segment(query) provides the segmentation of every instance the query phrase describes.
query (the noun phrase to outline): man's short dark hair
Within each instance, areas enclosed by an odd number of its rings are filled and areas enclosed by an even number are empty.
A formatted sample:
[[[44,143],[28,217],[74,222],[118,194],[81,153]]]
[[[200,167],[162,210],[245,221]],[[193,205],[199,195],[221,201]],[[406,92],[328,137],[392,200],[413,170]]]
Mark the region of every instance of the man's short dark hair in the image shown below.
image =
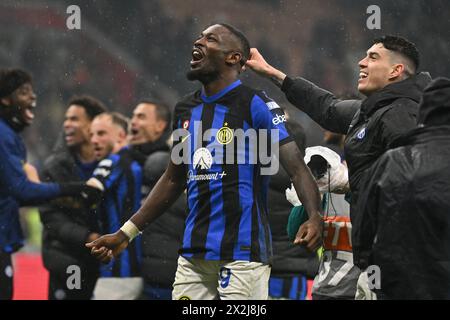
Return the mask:
[[[98,115],[107,111],[107,109],[103,103],[99,100],[93,97],[86,95],[83,95],[79,96],[75,96],[70,99],[68,103],[68,106],[74,105],[81,106],[85,111],[89,119],[91,120],[97,116]]]
[[[394,52],[398,53],[412,62],[413,70],[409,70],[414,74],[418,68],[420,63],[420,55],[417,48],[415,44],[404,38],[399,36],[390,35],[386,35],[379,38],[373,39],[373,44],[381,43],[387,49]]]
[[[6,97],[13,93],[17,89],[21,86],[26,83],[32,83],[32,79],[31,75],[27,72],[23,70],[19,69],[2,69],[0,72],[0,98]]]
[[[241,31],[234,27],[228,24],[224,23],[218,23],[218,25],[220,25],[226,28],[238,41],[242,56],[240,63],[242,67],[245,64],[248,59],[250,55],[250,45],[248,40],[244,34]]]
[[[162,102],[157,100],[147,99],[143,99],[138,102],[138,104],[147,104],[154,105],[155,107],[156,115],[158,120],[161,120],[166,122],[168,127],[170,126],[171,118],[171,112],[169,108],[166,104]]]

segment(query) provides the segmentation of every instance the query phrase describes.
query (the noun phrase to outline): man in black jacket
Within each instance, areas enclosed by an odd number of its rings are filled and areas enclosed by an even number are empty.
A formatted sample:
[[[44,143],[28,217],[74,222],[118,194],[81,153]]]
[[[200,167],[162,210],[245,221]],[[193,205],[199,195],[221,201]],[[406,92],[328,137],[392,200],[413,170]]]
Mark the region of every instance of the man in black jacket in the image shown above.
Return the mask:
[[[64,199],[64,201],[55,201],[44,206],[40,207],[41,219],[44,226],[42,252],[44,264],[50,274],[49,285],[49,300],[90,299],[98,276],[99,268],[98,263],[90,255],[84,245],[85,241],[92,241],[99,237],[93,213],[87,208],[79,203]],[[94,150],[90,140],[90,124],[95,116],[107,110],[100,101],[88,96],[73,97],[68,104],[63,127],[64,131],[64,142],[58,141],[55,152],[46,160],[42,176],[43,180],[56,182],[71,181],[85,181],[90,178],[97,164],[94,157]],[[67,284],[68,277],[75,273],[75,269],[67,269],[72,265],[79,267],[81,278],[81,287],[69,288]]]
[[[144,290],[145,298],[171,300],[172,286],[175,276],[177,266],[178,254],[183,239],[184,223],[186,215],[186,200],[181,196],[170,209],[143,232],[142,239],[143,260],[142,265],[142,275],[144,279]],[[132,155],[140,164],[143,168],[143,199],[145,199],[164,172],[170,159],[168,140],[169,140],[171,115],[168,107],[160,102],[149,100],[142,100],[134,109],[131,123],[130,142]]]
[[[431,79],[427,73],[416,73],[419,65],[419,54],[415,45],[403,38],[394,36],[386,36],[374,40],[372,47],[367,51],[366,57],[359,62],[360,76],[358,83],[358,90],[368,98],[361,100],[339,100],[331,93],[302,78],[293,79],[268,64],[256,49],[252,49],[251,56],[246,65],[259,74],[271,79],[279,86],[291,103],[306,113],[324,128],[335,133],[346,134],[345,147],[344,151],[349,170],[349,178],[352,195],[351,208],[351,220],[355,215],[355,205],[361,185],[361,179],[365,171],[388,149],[390,144],[403,133],[415,127],[418,105],[423,89]]]
[[[354,233],[353,247],[355,251],[355,261],[362,269],[372,264],[380,267],[380,288],[376,289],[377,298],[386,299],[450,299],[450,129],[450,78],[437,78],[425,89],[418,116],[419,128],[410,131],[395,143],[395,148],[384,154],[369,171],[364,182],[367,187],[361,191],[357,206],[358,219],[352,223],[358,225],[358,232]]]

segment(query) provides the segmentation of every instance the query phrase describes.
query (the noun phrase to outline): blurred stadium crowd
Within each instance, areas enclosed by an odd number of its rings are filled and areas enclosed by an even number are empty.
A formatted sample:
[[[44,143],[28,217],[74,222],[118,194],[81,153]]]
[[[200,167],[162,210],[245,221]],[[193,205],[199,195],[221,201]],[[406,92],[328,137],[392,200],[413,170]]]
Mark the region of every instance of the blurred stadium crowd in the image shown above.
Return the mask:
[[[198,84],[186,80],[193,41],[204,27],[214,22],[227,22],[242,30],[249,40],[252,47],[257,47],[267,60],[290,75],[299,75],[343,98],[359,97],[356,87],[359,69],[357,63],[364,56],[368,42],[392,29],[415,43],[422,54],[421,70],[430,72],[433,77],[450,75],[450,56],[441,53],[450,52],[450,19],[444,15],[435,15],[446,7],[445,0],[425,1],[377,1],[382,13],[382,30],[368,30],[366,26],[366,8],[373,2],[366,0],[361,1],[341,0],[306,1],[294,0],[233,0],[220,2],[204,0],[133,0],[125,2],[101,0],[77,0],[81,10],[81,30],[68,30],[66,26],[66,9],[73,1],[7,1],[0,2],[0,69],[19,66],[33,74],[33,85],[37,95],[37,108],[35,123],[24,132],[29,162],[41,169],[44,161],[52,152],[55,142],[63,134],[62,125],[69,99],[75,95],[90,95],[104,102],[111,111],[117,111],[130,117],[137,104],[144,99],[164,101],[171,109],[181,97],[197,88]],[[324,130],[304,113],[290,105],[283,94],[269,83],[250,72],[245,72],[241,78],[252,87],[263,89],[286,110],[290,118],[302,125],[306,139],[306,146],[325,145]],[[290,298],[304,299],[306,294],[306,278],[313,279],[318,261],[302,251],[305,264],[302,277],[296,279],[296,286]],[[29,223],[30,237],[36,237],[37,212],[33,212],[34,222]],[[340,139],[336,151],[343,153]],[[284,212],[290,205],[278,209]],[[39,243],[38,239],[31,239],[31,243]],[[278,228],[284,232],[284,224]]]
[[[192,41],[203,27],[214,21],[226,21],[241,29],[248,37],[252,46],[258,47],[267,59],[290,74],[298,74],[341,96],[352,96],[357,94],[352,84],[357,82],[357,61],[363,56],[367,43],[387,30],[394,30],[416,43],[424,57],[422,67],[434,76],[449,74],[450,57],[440,53],[449,51],[450,21],[443,15],[436,15],[445,5],[444,1],[378,1],[382,14],[382,30],[370,30],[366,29],[367,9],[371,1],[327,0],[318,2],[293,0],[275,1],[233,1],[221,2],[202,0],[173,1],[151,0],[147,1],[113,2],[102,0],[77,2],[81,8],[82,30],[67,30],[65,22],[67,16],[66,9],[72,2],[67,0],[55,2],[45,1],[3,1],[0,5],[0,67],[20,66],[30,71],[38,80],[35,84],[40,111],[35,125],[26,132],[31,161],[37,165],[49,154],[55,136],[59,134],[65,101],[74,94],[88,93],[104,101],[113,109],[129,114],[139,97],[152,97],[166,101],[170,104],[194,89],[194,84],[185,80]],[[322,134],[318,126],[297,111],[292,110],[292,116],[300,120],[306,129],[308,146],[320,143]],[[243,78],[252,85],[266,90],[278,101],[289,107],[282,95],[248,71]]]

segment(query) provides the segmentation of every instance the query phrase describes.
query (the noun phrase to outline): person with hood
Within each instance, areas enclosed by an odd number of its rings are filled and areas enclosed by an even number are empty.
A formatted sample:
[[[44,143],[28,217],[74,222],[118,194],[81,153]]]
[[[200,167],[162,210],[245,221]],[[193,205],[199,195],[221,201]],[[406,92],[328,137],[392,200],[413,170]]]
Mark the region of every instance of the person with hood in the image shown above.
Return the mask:
[[[450,127],[450,78],[437,78],[426,88],[420,105],[418,117],[418,127],[408,132],[394,143],[393,148],[384,154],[368,172],[365,183],[366,188],[362,190],[357,204],[358,216],[353,225],[358,227],[353,237],[354,262],[361,268],[366,268],[370,265],[376,265],[380,268],[379,285],[373,288],[378,299],[450,299]]]
[[[352,196],[350,216],[352,220],[357,213],[354,208],[359,192],[362,188],[361,179],[364,173],[382,154],[388,150],[391,143],[402,134],[415,127],[419,100],[424,89],[431,79],[428,73],[416,73],[419,66],[419,53],[415,45],[402,37],[392,36],[384,36],[373,41],[373,45],[368,49],[367,54],[359,63],[360,73],[358,83],[358,90],[368,98],[361,100],[339,100],[331,93],[300,77],[294,79],[268,64],[255,48],[251,48],[251,56],[245,65],[262,76],[268,77],[278,85],[292,104],[306,113],[326,130],[346,135],[344,151],[346,160],[349,170],[349,179]]]

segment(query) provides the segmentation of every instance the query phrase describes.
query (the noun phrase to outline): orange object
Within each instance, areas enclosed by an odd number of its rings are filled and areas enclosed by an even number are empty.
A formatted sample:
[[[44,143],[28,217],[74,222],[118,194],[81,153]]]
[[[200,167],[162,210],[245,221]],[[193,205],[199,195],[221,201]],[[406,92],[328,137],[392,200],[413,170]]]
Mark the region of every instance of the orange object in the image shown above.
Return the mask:
[[[351,234],[351,230],[352,226],[349,217],[336,216],[334,217],[329,217],[324,220],[324,246],[325,250],[333,250],[352,251]]]

